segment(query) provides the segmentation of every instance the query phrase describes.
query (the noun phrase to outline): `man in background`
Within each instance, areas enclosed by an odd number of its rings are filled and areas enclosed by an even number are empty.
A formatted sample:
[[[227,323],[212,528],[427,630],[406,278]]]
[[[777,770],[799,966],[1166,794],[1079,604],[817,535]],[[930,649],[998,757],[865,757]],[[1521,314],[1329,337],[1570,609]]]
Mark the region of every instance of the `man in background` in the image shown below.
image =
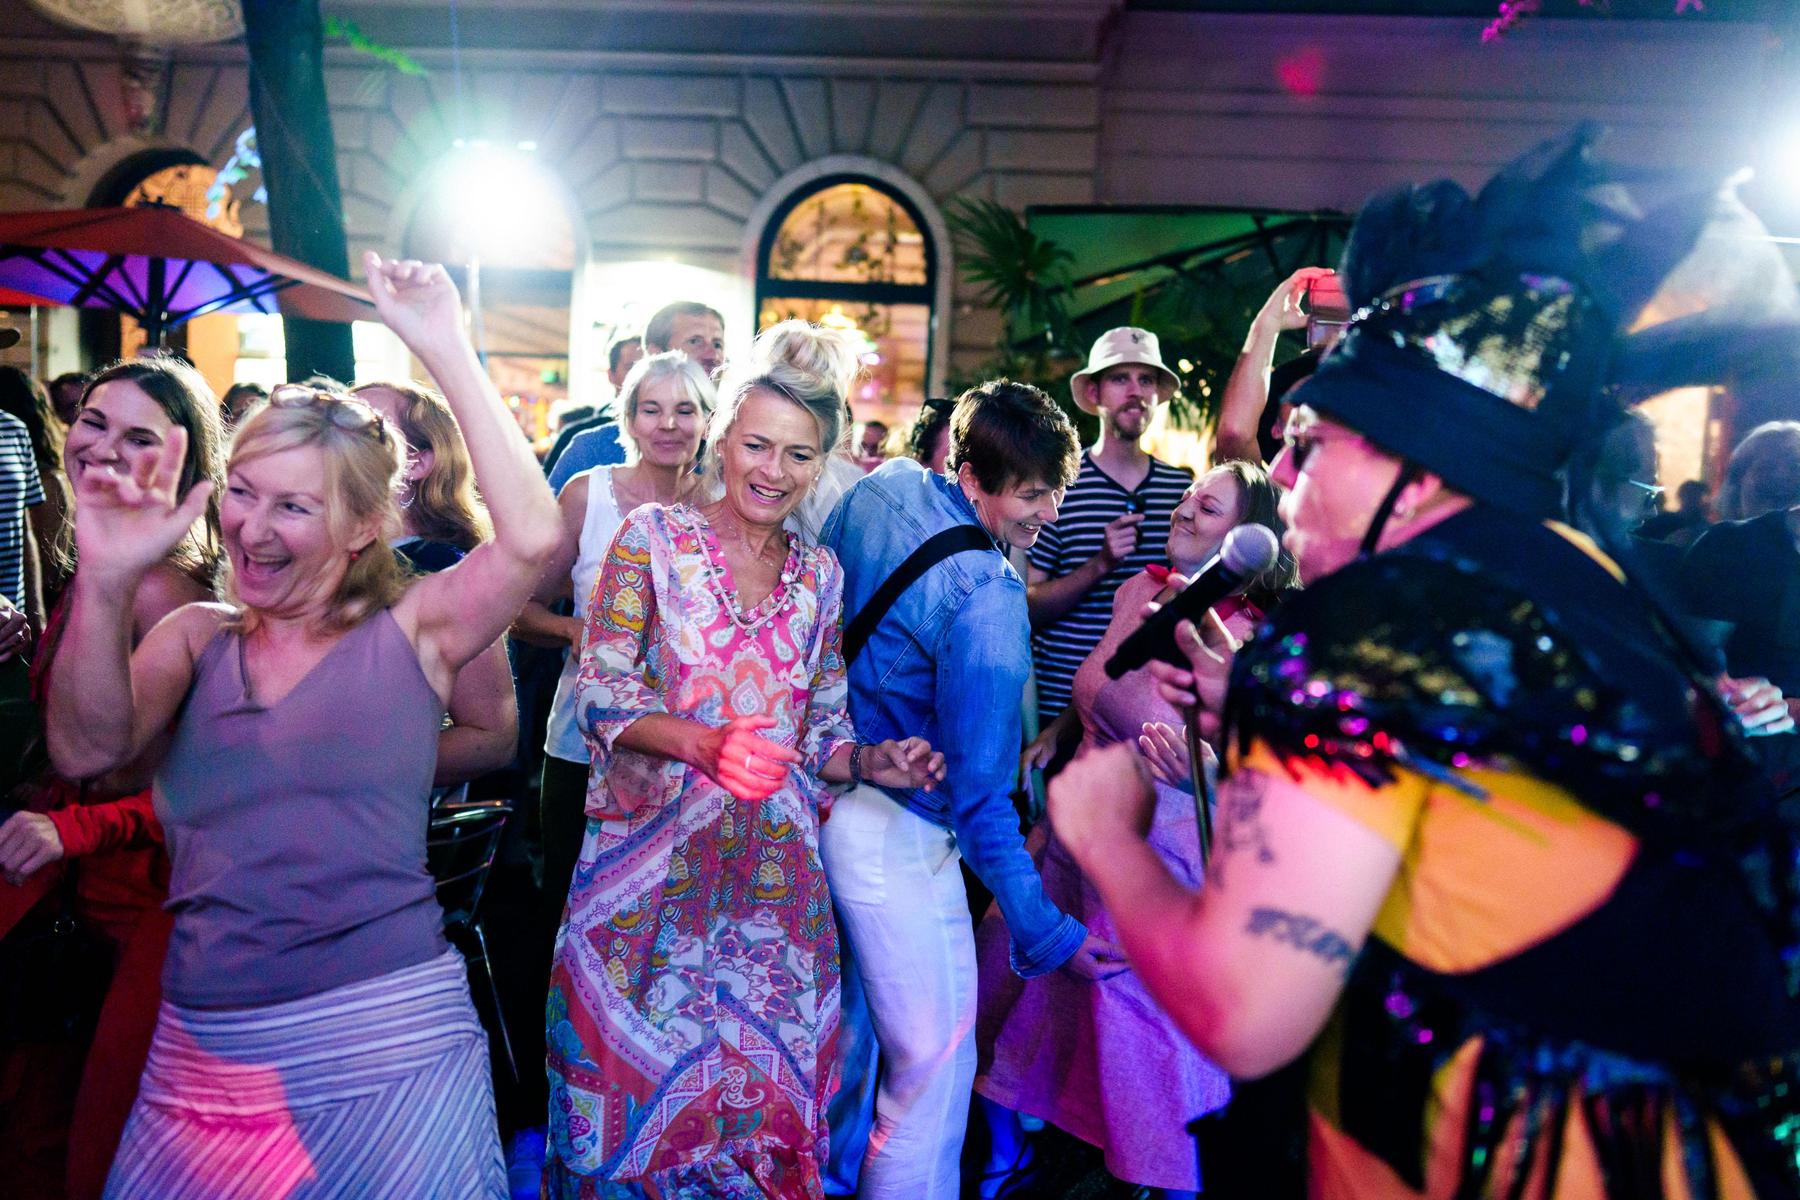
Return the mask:
[[[544,460],[544,468],[547,473],[554,469],[574,438],[586,431],[600,427],[612,421],[613,415],[610,405],[603,404],[598,406],[587,406],[585,411],[575,411],[567,416]],[[642,335],[630,334],[615,338],[609,346],[607,376],[615,397],[620,393],[625,379],[632,367],[643,355]]]
[[[1068,706],[1074,674],[1109,626],[1114,593],[1123,582],[1163,557],[1173,512],[1193,479],[1191,471],[1154,458],[1141,445],[1156,409],[1171,400],[1179,380],[1162,362],[1156,334],[1127,326],[1106,332],[1093,345],[1086,368],[1072,376],[1071,391],[1078,407],[1101,420],[1099,441],[1081,456],[1079,472],[1065,498],[1057,521],[1045,529],[1029,552],[1028,601],[1034,636],[1033,657],[1037,677],[1039,721],[1048,724]]]

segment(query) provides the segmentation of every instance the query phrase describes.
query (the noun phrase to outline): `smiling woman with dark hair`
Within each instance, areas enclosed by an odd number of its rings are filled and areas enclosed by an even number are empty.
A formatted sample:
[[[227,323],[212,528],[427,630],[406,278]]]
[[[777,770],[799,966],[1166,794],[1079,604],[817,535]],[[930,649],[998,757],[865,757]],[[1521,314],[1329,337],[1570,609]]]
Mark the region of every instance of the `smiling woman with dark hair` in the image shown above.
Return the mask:
[[[60,872],[74,872],[75,914],[114,947],[116,963],[99,1015],[78,1086],[52,1069],[38,1072],[31,1090],[66,1105],[71,1094],[66,1181],[70,1200],[98,1197],[134,1097],[161,997],[157,979],[168,938],[168,858],[153,807],[147,761],[128,763],[98,779],[75,780],[46,769],[25,784],[23,808],[0,824],[0,873],[11,886],[0,888],[0,933],[56,885]],[[188,487],[217,480],[224,473],[216,401],[198,372],[174,359],[161,356],[118,363],[94,375],[62,444],[63,466],[78,491],[90,487],[94,476],[136,475],[147,471],[177,435],[184,445],[178,479]],[[136,647],[170,612],[210,597],[219,539],[217,512],[209,505],[159,561],[147,568],[130,604],[128,643]],[[34,697],[43,705],[60,661],[68,603],[54,607],[32,665]],[[21,1192],[55,1194],[62,1181],[41,1180],[20,1170],[12,1179]],[[76,569],[73,542],[65,536],[56,549],[66,570]],[[11,1130],[0,1129],[0,1145],[15,1145]]]

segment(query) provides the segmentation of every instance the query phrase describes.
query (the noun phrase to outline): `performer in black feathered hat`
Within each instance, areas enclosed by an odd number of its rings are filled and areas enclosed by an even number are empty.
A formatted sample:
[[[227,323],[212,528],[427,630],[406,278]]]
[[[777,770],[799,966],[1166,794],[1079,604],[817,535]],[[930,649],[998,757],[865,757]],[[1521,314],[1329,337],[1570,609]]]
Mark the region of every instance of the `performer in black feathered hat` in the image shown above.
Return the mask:
[[[1472,198],[1450,182],[1386,192],[1362,211],[1341,269],[1356,315],[1342,340],[1301,388],[1274,475],[1289,489],[1281,510],[1307,587],[1236,657],[1227,705],[1228,777],[1219,794],[1216,843],[1201,893],[1177,884],[1141,837],[1151,796],[1133,752],[1119,748],[1076,762],[1051,787],[1055,827],[1100,892],[1138,972],[1205,1053],[1238,1075],[1257,1076],[1308,1053],[1308,1189],[1317,1197],[1794,1197],[1800,1189],[1800,837],[1745,739],[1792,728],[1781,705],[1736,711],[1718,682],[1698,672],[1649,596],[1592,540],[1558,518],[1587,509],[1581,466],[1633,396],[1794,357],[1794,291],[1759,228],[1713,174],[1627,170],[1598,162],[1586,128],[1521,157]],[[1216,665],[1190,637],[1191,671],[1165,671],[1165,690],[1179,696]]]

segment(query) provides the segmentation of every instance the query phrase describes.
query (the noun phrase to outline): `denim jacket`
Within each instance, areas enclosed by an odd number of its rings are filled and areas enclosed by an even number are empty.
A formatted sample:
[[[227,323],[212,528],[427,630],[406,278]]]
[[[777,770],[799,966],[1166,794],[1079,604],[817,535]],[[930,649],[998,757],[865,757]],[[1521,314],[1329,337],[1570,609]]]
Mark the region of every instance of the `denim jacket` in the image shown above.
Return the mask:
[[[1017,973],[1028,978],[1060,967],[1087,937],[1083,923],[1060,911],[1044,893],[1038,871],[1026,852],[1011,794],[1021,747],[1020,702],[1031,659],[1025,584],[1002,554],[965,552],[936,564],[898,598],[849,670],[849,709],[860,738],[867,742],[921,735],[946,756],[947,778],[934,792],[886,790],[897,802],[932,824],[950,830],[970,867],[996,897],[1012,936],[1011,963]],[[978,523],[975,511],[958,486],[909,460],[890,461],[850,488],[825,524],[821,542],[837,554],[844,572],[844,610],[847,621],[863,608],[883,581],[927,538],[954,525]]]

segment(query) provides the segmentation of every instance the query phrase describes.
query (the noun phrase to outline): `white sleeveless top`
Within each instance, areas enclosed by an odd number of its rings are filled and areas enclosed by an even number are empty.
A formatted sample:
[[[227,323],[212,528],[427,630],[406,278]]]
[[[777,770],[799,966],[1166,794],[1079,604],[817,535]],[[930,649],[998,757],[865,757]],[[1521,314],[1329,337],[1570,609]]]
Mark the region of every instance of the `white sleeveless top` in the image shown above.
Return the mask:
[[[612,542],[623,520],[613,488],[613,468],[600,466],[572,478],[587,478],[587,505],[579,541],[577,560],[572,570],[572,594],[575,619],[584,623],[601,567]],[[579,665],[579,649],[572,647],[564,651],[564,660],[547,723],[546,754],[564,761],[587,764],[591,755],[575,719],[575,680]]]

